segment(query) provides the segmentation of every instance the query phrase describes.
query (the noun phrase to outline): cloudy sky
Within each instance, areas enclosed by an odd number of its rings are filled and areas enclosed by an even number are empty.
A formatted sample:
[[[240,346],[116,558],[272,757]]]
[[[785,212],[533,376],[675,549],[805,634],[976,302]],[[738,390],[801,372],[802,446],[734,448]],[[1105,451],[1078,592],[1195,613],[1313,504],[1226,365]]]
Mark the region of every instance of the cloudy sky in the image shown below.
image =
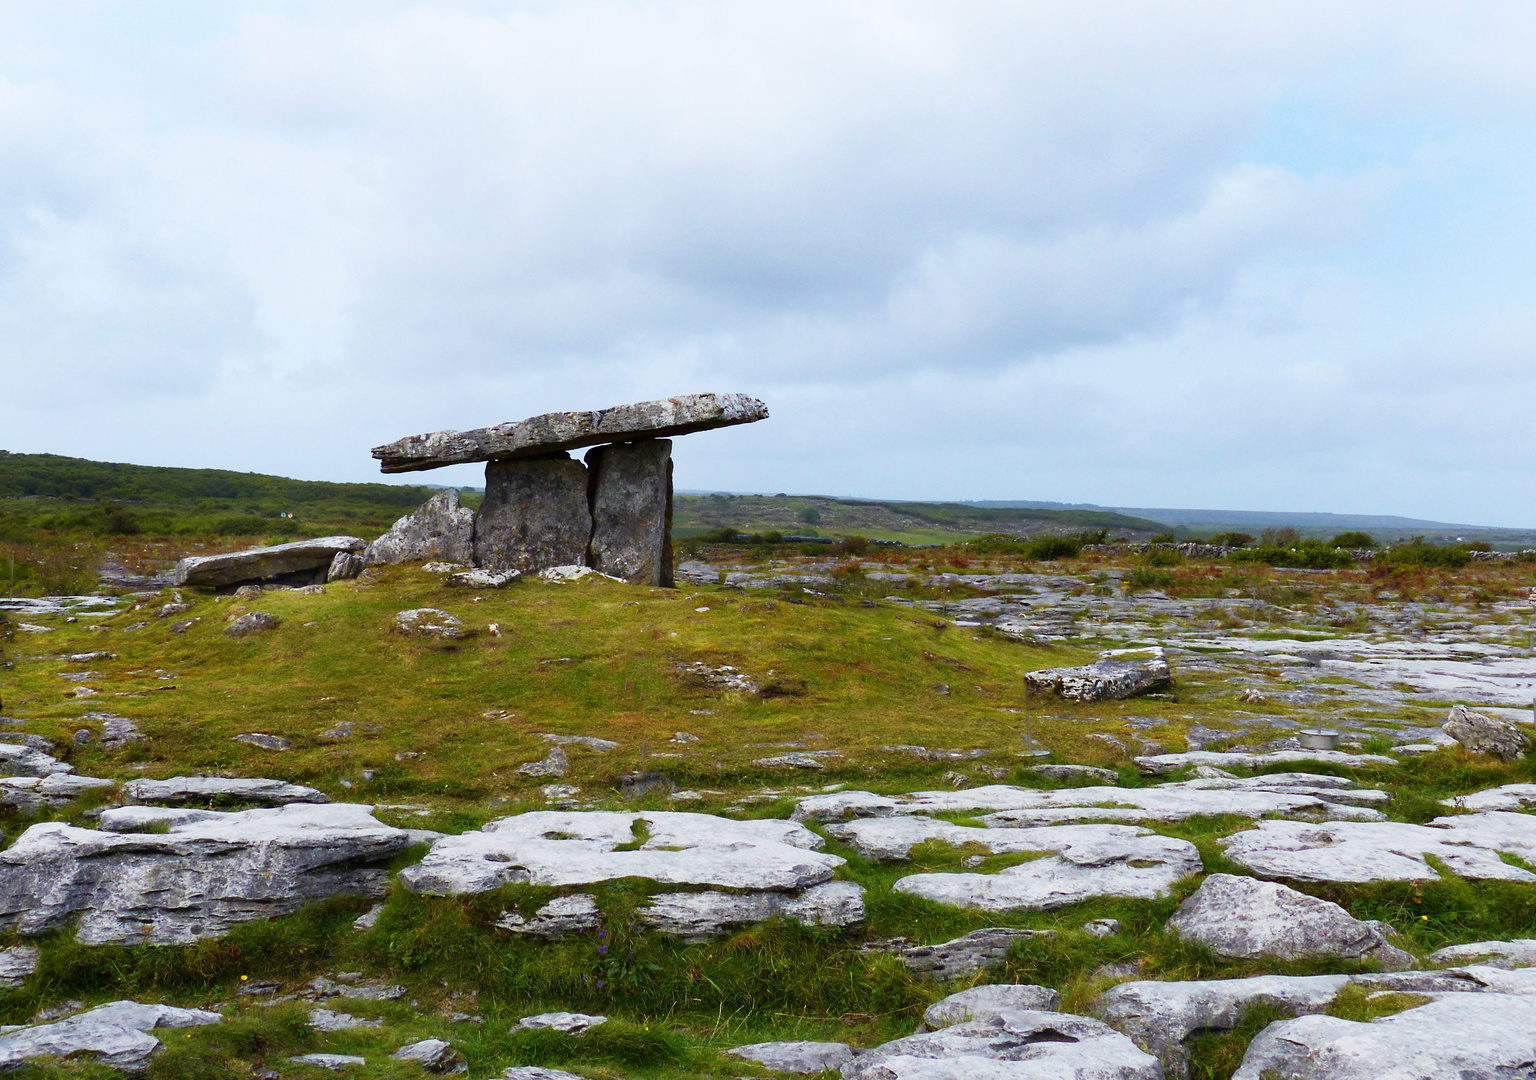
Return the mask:
[[[579,2],[503,3],[48,2],[0,4],[0,448],[163,465],[212,466],[342,481],[375,478],[369,447],[408,434],[700,390],[749,391],[770,403],[771,421],[678,440],[682,488],[1404,514],[1471,523],[1536,525],[1532,414],[1536,373],[1536,8],[1528,2],[1178,3]],[[406,478],[479,483],[465,467]]]

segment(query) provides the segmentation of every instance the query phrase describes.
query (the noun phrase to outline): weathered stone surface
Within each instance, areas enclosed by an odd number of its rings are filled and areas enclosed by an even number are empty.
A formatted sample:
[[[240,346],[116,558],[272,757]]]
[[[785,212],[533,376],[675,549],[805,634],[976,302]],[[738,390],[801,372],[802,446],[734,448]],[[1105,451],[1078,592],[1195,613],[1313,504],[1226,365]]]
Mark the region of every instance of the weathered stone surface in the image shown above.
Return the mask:
[[[780,1072],[809,1075],[840,1067],[853,1059],[853,1051],[845,1044],[834,1042],[783,1041],[747,1045],[725,1050],[727,1054],[758,1063],[770,1069]]]
[[[355,1066],[363,1066],[367,1063],[364,1057],[356,1055],[333,1054],[327,1053],[312,1053],[289,1057],[290,1062],[323,1068],[333,1071],[337,1071]]]
[[[1172,682],[1171,671],[1161,648],[1146,650],[1151,654],[1148,658],[1135,660],[1102,659],[1093,664],[1079,667],[1055,668],[1027,672],[1024,677],[1028,690],[1038,693],[1053,693],[1067,699],[1086,702],[1117,700],[1168,688]]]
[[[600,924],[600,912],[593,897],[586,894],[575,894],[570,896],[558,897],[539,908],[530,918],[515,912],[504,912],[494,925],[512,933],[550,939],[557,939],[596,929]]]
[[[533,457],[595,445],[630,441],[640,438],[661,438],[762,420],[769,416],[765,404],[746,395],[703,393],[619,406],[598,411],[552,413],[466,432],[448,431],[409,437],[372,449],[384,473],[425,470],[458,463]]]
[[[1526,938],[1509,941],[1485,941],[1444,947],[1430,954],[1429,961],[1438,964],[1463,964],[1477,959],[1489,958],[1511,966],[1536,965],[1536,939]]]
[[[524,764],[515,769],[516,773],[535,777],[552,776],[564,776],[569,768],[567,756],[561,747],[556,746],[551,749],[543,760]]]
[[[1028,984],[991,984],[976,987],[953,994],[930,1006],[924,1013],[924,1024],[930,1031],[965,1022],[990,1022],[1007,1012],[1026,1011],[1054,1011],[1060,1007],[1061,994],[1052,988]]]
[[[586,465],[563,456],[530,460],[492,461],[487,464],[485,497],[474,521],[473,563],[483,569],[531,572],[564,565],[584,565],[592,532],[592,521],[588,500],[588,478]]]
[[[1164,1080],[1159,1062],[1101,1021],[1069,1014],[1038,1011],[1018,1011],[1003,1014],[990,1022],[960,1023],[935,1032],[917,1034],[882,1045],[859,1056],[841,1068],[844,1080]]]
[[[116,1001],[54,1023],[27,1027],[0,1035],[0,1071],[10,1071],[28,1060],[41,1057],[90,1058],[110,1067],[133,1073],[143,1072],[161,1047],[160,1041],[148,1033],[157,1027],[186,1027],[218,1023],[222,1019],[218,1013],[160,1005],[143,1005],[130,1001]]]
[[[1530,740],[1522,731],[1509,721],[1475,712],[1458,703],[1450,711],[1442,730],[1472,753],[1492,756],[1505,761],[1516,761],[1529,746]]]
[[[1189,1055],[1185,1042],[1191,1034],[1234,1029],[1240,1025],[1251,1008],[1262,1006],[1295,1015],[1323,1012],[1350,981],[1349,975],[1325,975],[1304,977],[1267,976],[1239,979],[1180,982],[1142,981],[1123,983],[1106,991],[1093,1006],[1096,1015],[1161,1060],[1169,1080],[1184,1080],[1189,1074]]]
[[[452,573],[447,580],[449,587],[476,589],[499,589],[520,581],[522,574],[517,570],[501,571],[474,569]]]
[[[552,1030],[567,1034],[579,1035],[594,1027],[606,1023],[608,1018],[603,1015],[586,1014],[560,1011],[534,1015],[522,1018],[513,1030]]]
[[[562,1070],[530,1066],[522,1067],[508,1067],[501,1075],[501,1080],[586,1080],[584,1078]]]
[[[593,526],[587,563],[596,570],[638,585],[671,587],[673,580],[671,541],[672,495],[671,440],[654,439],[640,442],[595,447],[585,457],[589,473],[589,498]]]
[[[44,777],[75,772],[73,766],[59,761],[45,752],[24,744],[0,743],[0,774],[8,776],[33,777]]]
[[[351,552],[337,552],[329,565],[326,576],[326,582],[355,579],[365,567],[363,557],[359,554]]]
[[[159,810],[170,831],[150,834],[110,831],[115,815],[126,814],[141,827],[153,820],[153,808],[133,807],[103,811],[100,832],[51,821],[31,826],[0,858],[0,926],[33,936],[78,917],[77,939],[83,943],[183,944],[221,934],[237,923],[291,913],[307,902],[339,894],[378,895],[388,886],[385,871],[366,865],[384,861],[410,845],[408,833],[379,823],[362,804],[300,804],[238,812]]]
[[[990,927],[973,931],[959,938],[934,945],[917,945],[903,944],[894,949],[904,964],[915,973],[940,981],[970,976],[1001,963],[1018,940],[1051,935],[1055,932],[999,927]]]
[[[1092,779],[1113,783],[1117,782],[1118,774],[1109,769],[1073,764],[1050,763],[1029,766],[1027,772],[1051,779],[1067,781],[1073,780]]]
[[[22,984],[28,976],[32,975],[37,969],[40,953],[36,947],[28,946],[16,946],[0,950],[0,988],[13,988]]]
[[[1439,880],[1439,874],[1425,859],[1426,853],[1442,860],[1454,874],[1473,879],[1536,882],[1536,874],[1502,861],[1498,852],[1510,852],[1529,862],[1536,861],[1536,816],[1498,811],[1438,818],[1424,826],[1394,822],[1334,822],[1315,825],[1289,821],[1260,821],[1256,827],[1221,840],[1228,857],[1261,876],[1307,881],[1351,882]]]
[[[291,742],[283,737],[259,732],[257,733],[245,733],[233,737],[233,741],[275,752],[282,752],[291,748]]]
[[[227,637],[238,638],[274,629],[280,625],[280,618],[274,614],[263,612],[251,612],[240,616],[229,623],[224,632]]]
[[[1536,809],[1536,784],[1516,783],[1461,796],[1455,796],[1440,800],[1441,804],[1453,808],[1473,811],[1496,810],[1515,810]]]
[[[184,558],[179,562],[174,575],[175,585],[221,587],[250,582],[281,580],[295,580],[306,576],[321,583],[337,552],[360,552],[368,545],[361,538],[346,536],[329,536],[266,547],[259,547],[237,552]]]
[[[1413,956],[1387,942],[1380,924],[1358,921],[1339,905],[1307,895],[1281,884],[1226,874],[1210,874],[1166,924],[1182,939],[1200,942],[1222,957],[1244,959],[1271,957],[1292,960],[1321,956],[1376,961],[1391,970],[1413,966]]]
[[[414,512],[399,518],[389,530],[367,545],[362,555],[363,566],[435,560],[466,564],[472,562],[475,512],[460,505],[458,490],[449,488],[439,492]]]
[[[402,1047],[390,1056],[395,1060],[418,1062],[427,1072],[442,1074],[466,1071],[467,1064],[463,1056],[447,1041],[434,1038],[428,1038]]]
[[[419,637],[431,637],[448,640],[464,638],[469,635],[458,617],[439,609],[431,608],[418,608],[399,612],[394,619],[395,628],[400,632]]]
[[[273,779],[189,776],[168,778],[164,780],[137,779],[126,782],[122,789],[123,801],[128,803],[167,804],[205,803],[217,801],[242,802],[265,806],[278,806],[293,803],[328,803],[331,799],[317,789]]]
[[[66,773],[54,773],[42,778],[30,777],[0,777],[0,802],[28,813],[47,808],[63,807],[87,790],[114,786],[115,780],[78,776]]]
[[[309,1024],[317,1031],[328,1033],[347,1030],[377,1028],[382,1028],[382,1018],[363,1019],[344,1012],[334,1011],[327,1009],[311,1009],[309,1015]]]
[[[853,882],[830,881],[804,889],[799,894],[767,891],[753,893],[687,892],[655,894],[637,913],[640,920],[660,931],[692,941],[704,940],[718,935],[730,928],[752,925],[775,917],[807,925],[846,927],[862,923],[866,914],[863,887]]]
[[[1197,751],[1139,756],[1133,760],[1142,771],[1157,774],[1170,773],[1186,767],[1206,766],[1221,769],[1241,768],[1256,769],[1279,764],[1292,764],[1304,762],[1319,762],[1353,768],[1361,768],[1376,765],[1396,765],[1396,759],[1384,755],[1368,754],[1353,754],[1335,750],[1282,750],[1258,753]]]
[[[1501,994],[1449,994],[1427,1004],[1365,1024],[1317,1014],[1271,1024],[1254,1039],[1232,1080],[1263,1080],[1274,1075],[1292,1080],[1503,1080],[1530,1074],[1536,1057],[1536,998]]]
[[[747,889],[798,890],[830,880],[842,858],[818,851],[822,839],[796,823],[770,820],[736,821],[712,815],[662,811],[640,813],[537,811],[489,822],[482,830],[440,839],[420,864],[404,869],[398,876],[407,889],[429,895],[451,895],[486,891],[506,884],[577,885],[633,876],[670,884]],[[615,850],[646,836],[637,850]]]

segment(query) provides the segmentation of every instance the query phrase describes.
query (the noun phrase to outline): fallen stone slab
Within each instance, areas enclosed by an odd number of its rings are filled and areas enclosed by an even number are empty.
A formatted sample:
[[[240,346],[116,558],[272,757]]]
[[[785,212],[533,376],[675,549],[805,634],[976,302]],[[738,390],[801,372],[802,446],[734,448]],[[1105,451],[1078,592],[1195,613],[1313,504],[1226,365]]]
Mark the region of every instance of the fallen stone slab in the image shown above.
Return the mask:
[[[607,1016],[560,1011],[534,1015],[522,1018],[512,1030],[553,1030],[564,1034],[579,1035],[594,1027],[604,1024],[608,1020]]]
[[[724,1053],[755,1062],[775,1071],[806,1075],[817,1074],[829,1069],[837,1069],[854,1058],[853,1052],[846,1044],[834,1042],[782,1041],[746,1045],[728,1049]]]
[[[42,1057],[72,1058],[81,1057],[93,1059],[103,1065],[132,1073],[140,1073],[147,1069],[151,1059],[161,1048],[161,1041],[148,1033],[158,1027],[177,1028],[219,1023],[222,1019],[218,1013],[160,1005],[145,1005],[130,1001],[116,1001],[53,1023],[20,1028],[0,1035],[0,1071],[9,1071],[32,1059]]]
[[[1516,811],[1536,808],[1536,784],[1516,783],[1461,796],[1454,796],[1440,800],[1441,805],[1469,811],[1502,810]]]
[[[1008,1012],[1025,1011],[1055,1011],[1060,1007],[1061,994],[1052,988],[1028,984],[990,984],[975,987],[950,995],[925,1009],[923,1022],[927,1029],[934,1030],[965,1022],[990,1022]]]
[[[360,553],[367,545],[361,538],[348,536],[330,536],[266,547],[258,547],[236,552],[184,558],[178,563],[172,579],[176,586],[198,586],[214,588],[269,581],[323,583],[325,573],[338,552]]]
[[[1202,765],[1227,770],[1234,768],[1258,769],[1278,764],[1317,762],[1353,768],[1361,768],[1378,765],[1397,765],[1396,759],[1384,755],[1368,754],[1352,754],[1335,750],[1281,750],[1266,752],[1229,752],[1197,751],[1139,756],[1134,759],[1135,764],[1145,772],[1156,774],[1170,773],[1183,768]]]
[[[1469,710],[1464,705],[1456,704],[1450,711],[1442,730],[1472,753],[1490,756],[1506,761],[1516,761],[1530,745],[1530,738],[1510,721]]]
[[[354,1066],[363,1066],[367,1063],[364,1057],[356,1055],[333,1054],[327,1053],[312,1053],[289,1057],[288,1061],[298,1064],[308,1065],[335,1071]]]
[[[41,953],[36,947],[21,945],[0,950],[0,988],[13,988],[22,984],[26,978],[35,973]]]
[[[238,802],[266,806],[278,806],[293,803],[329,803],[329,797],[314,788],[273,779],[190,776],[169,778],[164,780],[142,779],[129,780],[122,787],[122,799],[126,803],[182,805],[188,803],[206,803],[222,801]]]
[[[1261,821],[1253,828],[1220,840],[1228,857],[1260,876],[1305,881],[1356,883],[1375,881],[1436,881],[1441,876],[1424,858],[1429,854],[1443,861],[1454,874],[1472,879],[1536,882],[1536,874],[1503,861],[1500,852],[1513,854],[1528,862],[1536,861],[1536,817],[1524,814],[1494,811],[1438,818],[1425,825],[1390,822],[1333,822],[1318,824],[1283,821]]]
[[[1448,994],[1430,1003],[1366,1023],[1315,1014],[1269,1025],[1253,1040],[1232,1080],[1264,1080],[1275,1075],[1291,1080],[1440,1080],[1495,1080],[1529,1074],[1536,1056],[1536,998],[1499,994]]]
[[[1029,766],[1027,772],[1051,779],[1067,781],[1085,779],[1093,779],[1113,783],[1117,782],[1118,774],[1109,769],[1082,765],[1050,763]]]
[[[640,442],[600,446],[588,452],[585,459],[590,478],[589,499],[592,523],[588,562],[595,570],[640,585],[670,587],[673,583],[671,536],[672,508],[672,475],[671,440],[650,439]]]
[[[409,890],[428,895],[455,895],[487,891],[507,884],[578,885],[632,877],[679,885],[699,885],[738,889],[799,890],[830,880],[842,858],[819,851],[823,839],[797,823],[769,820],[737,821],[712,815],[680,812],[535,811],[487,823],[481,830],[440,839],[420,863],[400,872],[400,880]]]
[[[1536,939],[1527,938],[1508,941],[1484,941],[1444,947],[1430,954],[1428,961],[1437,964],[1463,964],[1476,960],[1496,960],[1512,966],[1536,964]]]
[[[600,752],[606,752],[618,748],[619,744],[610,740],[589,736],[565,735],[549,733],[539,733],[538,737],[557,746],[579,745]]]
[[[459,618],[447,612],[433,608],[418,608],[400,612],[395,616],[394,625],[397,631],[413,636],[430,637],[447,640],[457,640],[468,636],[468,632]]]
[[[1053,668],[1027,672],[1024,677],[1029,692],[1056,695],[1073,701],[1090,702],[1118,700],[1165,689],[1172,684],[1171,670],[1161,648],[1146,650],[1148,658],[1139,660],[1101,659],[1093,664],[1077,667]]]
[[[1094,1004],[1094,1014],[1160,1060],[1170,1080],[1187,1080],[1190,1062],[1186,1040],[1193,1034],[1236,1029],[1253,1008],[1262,1007],[1296,1015],[1324,1012],[1351,979],[1343,975],[1302,976],[1263,976],[1240,979],[1177,982],[1141,981],[1122,983],[1104,992]]]
[[[426,470],[459,463],[537,457],[553,452],[651,438],[663,438],[766,419],[769,414],[764,403],[746,395],[705,393],[687,395],[587,412],[560,412],[463,432],[447,431],[409,437],[372,449],[372,456],[380,461],[382,473]]]
[[[366,805],[294,803],[283,807],[232,812],[159,809],[168,833],[112,832],[114,817],[129,813],[140,827],[152,823],[156,807],[126,807],[102,812],[102,830],[88,830],[53,821],[32,826],[0,856],[0,927],[35,936],[78,917],[76,939],[82,943],[184,944],[223,933],[238,923],[292,913],[307,902],[341,894],[376,896],[388,889],[387,873],[378,865],[411,845],[407,832],[378,823]]]
[[[367,545],[360,560],[363,567],[385,564],[438,560],[469,565],[473,559],[474,511],[460,505],[458,490],[450,488],[436,494],[414,512],[398,519],[388,531]]]
[[[428,1038],[402,1047],[390,1056],[393,1060],[418,1062],[427,1072],[442,1074],[467,1071],[467,1063],[462,1055],[449,1043],[443,1039]]]
[[[114,786],[116,781],[106,779],[78,776],[67,773],[54,773],[44,777],[0,777],[0,803],[17,807],[22,813],[34,813],[42,809],[64,807],[86,791]]]
[[[1210,874],[1166,924],[1182,940],[1199,942],[1221,957],[1238,959],[1331,957],[1373,961],[1390,970],[1412,967],[1415,957],[1387,942],[1382,924],[1357,920],[1339,905],[1310,896],[1280,884],[1225,874]]]
[[[1164,1080],[1161,1065],[1127,1038],[1097,1019],[1053,1012],[1020,1011],[1003,1014],[991,1022],[968,1022],[899,1039],[863,1053],[841,1068],[845,1080],[1067,1080]]]
[[[475,564],[483,569],[528,573],[565,565],[584,565],[594,525],[588,502],[589,477],[586,466],[563,455],[528,460],[492,461],[487,464],[485,496],[475,518],[473,556]]]

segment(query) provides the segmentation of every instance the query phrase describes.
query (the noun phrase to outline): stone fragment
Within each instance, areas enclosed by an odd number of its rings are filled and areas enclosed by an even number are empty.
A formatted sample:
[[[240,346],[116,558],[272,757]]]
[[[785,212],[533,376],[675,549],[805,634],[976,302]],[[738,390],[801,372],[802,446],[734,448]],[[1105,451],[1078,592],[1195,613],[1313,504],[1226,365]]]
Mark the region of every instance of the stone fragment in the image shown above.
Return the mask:
[[[448,431],[409,437],[372,449],[384,473],[424,470],[457,463],[537,457],[553,452],[644,438],[662,438],[761,420],[769,416],[765,404],[746,395],[701,393],[614,407],[598,411],[552,413],[466,432]]]
[[[675,782],[663,772],[655,771],[646,771],[621,775],[619,789],[622,796],[628,799],[640,798],[654,791],[665,791],[669,793],[675,791]]]
[[[366,931],[371,930],[377,925],[378,921],[384,910],[385,905],[380,903],[374,905],[366,912],[353,920],[353,929],[359,931]]]
[[[467,1063],[462,1055],[447,1041],[434,1038],[428,1038],[402,1047],[390,1056],[395,1060],[417,1062],[427,1072],[443,1074],[467,1071]]]
[[[227,637],[238,638],[277,628],[281,620],[274,614],[263,612],[251,612],[240,616],[229,623],[224,632]]]
[[[1118,781],[1118,774],[1109,769],[1073,764],[1039,764],[1028,767],[1027,772],[1047,778],[1066,781],[1084,779],[1093,779],[1114,783]]]
[[[75,767],[59,761],[42,750],[23,744],[0,743],[0,775],[24,777],[46,777],[57,774],[72,773]]]
[[[393,623],[397,631],[414,636],[454,640],[467,637],[468,633],[458,617],[439,609],[431,608],[419,608],[398,612]]]
[[[1201,943],[1220,956],[1235,959],[1331,957],[1374,961],[1391,970],[1413,966],[1412,955],[1387,943],[1380,924],[1358,921],[1339,905],[1301,893],[1281,884],[1225,874],[1210,874],[1166,924],[1182,939]]]
[[[1530,740],[1522,731],[1509,721],[1468,710],[1464,705],[1456,704],[1450,711],[1442,730],[1472,753],[1492,756],[1504,761],[1516,761],[1529,746]]]
[[[1237,1029],[1252,1008],[1263,1007],[1294,1015],[1324,1012],[1351,979],[1343,975],[1301,976],[1267,976],[1239,979],[1181,982],[1141,981],[1122,983],[1108,990],[1094,1003],[1094,1014],[1160,1059],[1170,1080],[1187,1080],[1190,1062],[1186,1041],[1192,1034]]]
[[[524,764],[516,769],[516,773],[535,777],[554,776],[564,776],[568,769],[568,761],[564,750],[558,746],[554,746],[543,760]]]
[[[37,970],[40,953],[36,947],[22,945],[0,950],[0,988],[10,989],[18,986]]]
[[[1436,964],[1461,964],[1480,959],[1491,958],[1511,966],[1536,965],[1536,939],[1527,938],[1508,941],[1486,941],[1444,947],[1430,954],[1429,961]]]
[[[1054,1011],[1060,1007],[1061,994],[1052,988],[1028,984],[990,984],[975,987],[951,995],[928,1007],[922,1020],[927,1029],[934,1030],[965,1022],[991,1022],[1006,1013],[1021,1011]]]
[[[1536,998],[1503,994],[1448,994],[1424,1005],[1365,1023],[1314,1014],[1272,1024],[1254,1038],[1232,1080],[1262,1080],[1275,1075],[1290,1080],[1496,1080],[1529,1074],[1536,1057]]]
[[[187,1027],[218,1023],[222,1019],[218,1013],[160,1005],[143,1005],[130,1001],[116,1001],[54,1023],[20,1028],[0,1035],[0,1072],[12,1071],[30,1059],[42,1057],[71,1058],[89,1058],[103,1065],[132,1073],[141,1073],[147,1069],[151,1059],[161,1048],[161,1041],[148,1033],[158,1027]]]
[[[905,966],[917,974],[940,981],[971,976],[1002,962],[1016,942],[1033,938],[1052,936],[1054,932],[1000,927],[990,927],[973,931],[959,938],[934,945],[919,945],[901,944],[895,950]]]
[[[360,537],[330,536],[321,538],[208,556],[187,557],[181,560],[174,573],[174,585],[220,587],[252,582],[275,581],[310,583],[322,582],[337,552],[361,552],[367,545]]]
[[[1043,1080],[1163,1080],[1162,1068],[1156,1059],[1101,1021],[1063,1013],[1036,1011],[1005,1012],[991,1022],[967,1022],[899,1039],[863,1053],[841,1068],[845,1080]]]
[[[279,752],[288,750],[291,746],[290,741],[285,738],[264,733],[246,733],[234,736],[232,740],[270,751]]]
[[[562,1070],[530,1066],[522,1067],[508,1067],[501,1075],[501,1080],[585,1080],[587,1079]]]
[[[1496,810],[1519,810],[1536,809],[1536,784],[1516,783],[1465,795],[1455,796],[1440,800],[1441,805],[1471,811]]]
[[[437,493],[413,513],[399,518],[389,530],[368,545],[361,558],[362,566],[424,561],[437,559],[469,565],[473,557],[474,511],[460,505],[458,490],[450,488]]]
[[[1080,667],[1054,668],[1027,672],[1024,677],[1027,688],[1034,693],[1053,693],[1066,699],[1084,702],[1118,700],[1167,688],[1172,682],[1171,672],[1162,648],[1145,650],[1151,654],[1148,658],[1135,660],[1102,659],[1093,664]]]
[[[592,1028],[607,1023],[607,1016],[560,1011],[534,1015],[522,1018],[512,1030],[552,1030],[569,1035],[581,1035]]]
[[[447,580],[449,587],[476,589],[500,589],[517,582],[521,579],[521,572],[516,570],[500,571],[473,569],[452,573]]]
[[[813,751],[809,752],[793,752],[754,760],[751,764],[764,768],[792,768],[814,770],[825,770],[827,762],[823,759],[837,755],[832,751]]]
[[[309,1024],[317,1031],[325,1033],[357,1029],[382,1028],[382,1018],[362,1019],[347,1013],[317,1008],[309,1011]]]
[[[335,581],[350,580],[358,577],[365,567],[363,557],[359,554],[351,552],[337,552],[333,558],[326,574],[326,581]]]
[[[473,560],[480,569],[532,572],[565,565],[584,566],[593,526],[587,497],[588,479],[586,466],[563,455],[555,457],[510,461],[492,461],[487,464],[485,497],[475,518]]]
[[[641,921],[657,930],[691,941],[707,940],[731,928],[749,926],[775,917],[805,925],[844,928],[862,923],[866,914],[863,887],[853,882],[832,881],[807,888],[797,894],[768,891],[742,894],[713,891],[653,894],[636,913]]]
[[[854,1058],[853,1052],[846,1044],[834,1042],[782,1041],[745,1045],[726,1050],[727,1054],[760,1064],[774,1071],[806,1075],[817,1074],[829,1069],[837,1069]]]
[[[593,528],[590,541],[588,563],[593,569],[638,585],[669,587],[673,584],[671,539],[672,503],[672,467],[670,439],[653,439],[639,442],[600,446],[588,452],[585,459],[589,474],[589,499]]]
[[[539,733],[539,738],[558,746],[579,745],[600,752],[606,752],[617,748],[619,744],[613,741],[591,736],[564,735],[549,733]]]
[[[1109,918],[1091,920],[1083,925],[1082,929],[1091,936],[1103,938],[1117,935],[1122,932],[1122,925],[1118,920]]]
[[[517,934],[552,939],[562,938],[597,929],[600,924],[600,912],[593,897],[586,894],[576,894],[552,900],[537,910],[533,916],[527,918],[516,912],[504,912],[494,925],[499,928]]]
[[[337,1071],[354,1066],[366,1066],[366,1060],[363,1056],[325,1053],[311,1053],[287,1058],[290,1062],[323,1068],[333,1071]]]
[[[0,777],[0,803],[13,806],[26,813],[32,813],[42,809],[63,807],[88,790],[113,786],[115,782],[106,779],[77,776],[65,773],[56,773],[43,777]]]
[[[336,895],[380,895],[389,883],[381,864],[410,845],[408,833],[379,823],[364,805],[295,803],[283,807],[232,812],[161,809],[168,833],[121,833],[110,829],[116,815],[128,813],[142,824],[151,823],[155,808],[129,807],[102,812],[102,830],[86,830],[55,821],[33,825],[0,856],[0,926],[29,936],[45,932],[78,917],[76,938],[80,943],[184,944],[223,933],[240,922],[292,913],[307,902]],[[197,820],[177,820],[192,813]]]
[[[122,788],[123,801],[128,803],[167,804],[205,803],[225,800],[263,806],[277,806],[292,803],[329,803],[329,797],[315,788],[272,779],[189,776],[168,778],[164,780],[138,779],[127,781]]]
[[[535,811],[487,823],[481,830],[440,839],[419,864],[400,871],[400,880],[409,890],[428,895],[455,895],[487,891],[506,884],[577,885],[634,877],[670,884],[781,891],[804,889],[831,879],[842,858],[821,852],[822,839],[796,823],[772,820],[735,821],[713,815],[676,812]]]

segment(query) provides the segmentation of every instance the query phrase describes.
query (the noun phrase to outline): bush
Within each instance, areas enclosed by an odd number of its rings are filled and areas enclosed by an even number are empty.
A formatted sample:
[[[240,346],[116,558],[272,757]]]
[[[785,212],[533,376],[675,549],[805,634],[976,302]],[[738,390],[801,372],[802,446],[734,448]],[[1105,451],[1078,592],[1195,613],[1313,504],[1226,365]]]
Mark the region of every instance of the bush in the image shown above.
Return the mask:
[[[819,508],[813,505],[802,508],[797,515],[797,520],[805,524],[812,525],[819,525],[822,521],[822,514]]]
[[[1153,543],[1176,543],[1176,537],[1173,532],[1164,532],[1151,536],[1148,542]]]
[[[1082,530],[1068,535],[1049,535],[1026,539],[1014,537],[1004,534],[992,534],[964,544],[966,551],[973,554],[992,554],[1015,555],[1034,560],[1046,561],[1077,556],[1084,545],[1103,543],[1107,535],[1107,529]]]
[[[1184,558],[1179,552],[1165,549],[1154,549],[1145,553],[1142,558],[1143,566],[1164,568],[1180,565],[1184,562]]]
[[[1226,532],[1213,535],[1210,539],[1210,543],[1218,545],[1234,547],[1243,547],[1255,540],[1252,535],[1240,532]]]
[[[1366,532],[1357,530],[1344,532],[1335,536],[1330,543],[1334,548],[1359,549],[1373,549],[1379,546],[1372,535]]]
[[[831,545],[831,551],[836,554],[861,554],[868,550],[869,542],[865,537],[851,536]]]
[[[1353,565],[1352,556],[1346,551],[1320,539],[1294,540],[1286,546],[1264,544],[1256,548],[1236,551],[1229,556],[1234,562],[1263,564],[1273,566],[1309,569],[1342,569]]]
[[[1129,571],[1125,577],[1125,583],[1132,588],[1146,588],[1161,587],[1169,585],[1174,581],[1172,574],[1145,567],[1138,567]]]
[[[1295,528],[1287,526],[1279,528],[1271,527],[1266,529],[1261,533],[1260,542],[1261,546],[1268,547],[1290,548],[1300,540],[1300,534]]]
[[[1455,545],[1439,546],[1425,542],[1422,537],[1415,537],[1410,543],[1390,548],[1378,557],[1378,563],[1397,569],[1406,568],[1457,568],[1465,566],[1472,560],[1466,547]]]

